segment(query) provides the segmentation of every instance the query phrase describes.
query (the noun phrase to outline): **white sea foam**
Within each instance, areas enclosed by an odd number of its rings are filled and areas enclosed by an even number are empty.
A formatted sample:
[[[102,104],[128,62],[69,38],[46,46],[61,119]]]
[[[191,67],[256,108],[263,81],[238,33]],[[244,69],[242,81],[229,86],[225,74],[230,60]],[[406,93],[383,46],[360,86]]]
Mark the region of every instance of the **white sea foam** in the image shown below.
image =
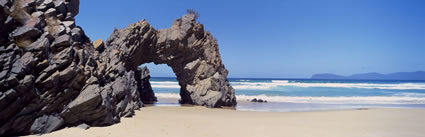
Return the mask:
[[[238,81],[248,82],[252,80],[250,80],[240,80]]]
[[[397,93],[392,96],[408,97],[420,97],[425,98],[425,93]]]
[[[231,82],[233,88],[238,89],[250,89],[261,90],[265,90],[273,88],[286,86],[299,87],[321,87],[342,88],[355,88],[374,89],[383,89],[404,90],[414,89],[421,90],[425,90],[425,83],[407,83],[391,84],[387,84],[365,83],[306,83],[294,82],[290,82],[286,80],[272,80],[272,82]]]
[[[155,93],[155,96],[159,98],[180,98],[180,95],[176,93]]]
[[[270,82],[230,82],[233,88],[238,89],[261,90],[266,90],[278,87],[317,87],[340,88],[353,88],[374,89],[379,89],[402,90],[425,90],[425,83],[398,83],[390,84],[368,83],[307,83],[295,82],[291,82],[287,80],[273,80]],[[173,81],[151,81],[152,87],[155,88],[180,88],[180,87],[177,82]]]
[[[152,83],[151,87],[154,88],[175,88],[179,89],[181,87],[178,85],[153,85]]]
[[[172,81],[150,81],[151,84],[155,84],[168,85],[178,85],[178,82]]]
[[[425,98],[417,97],[409,97],[387,96],[379,96],[357,97],[302,97],[280,96],[274,96],[260,95],[256,96],[238,95],[237,98],[239,100],[246,100],[256,98],[264,99],[268,101],[275,102],[281,102],[302,103],[311,103],[332,104],[425,104]]]
[[[154,88],[175,88],[179,89],[181,87],[178,84],[178,82],[170,81],[152,81],[150,82],[153,89]]]
[[[250,100],[254,98],[267,100],[269,102],[276,102],[299,103],[305,103],[328,104],[425,104],[425,98],[423,97],[413,97],[391,96],[380,96],[358,97],[303,97],[281,96],[276,96],[258,95],[254,96],[242,95],[238,95],[236,96],[237,100]],[[156,97],[163,98],[180,98],[180,95],[175,93],[159,93],[154,95],[158,96]]]

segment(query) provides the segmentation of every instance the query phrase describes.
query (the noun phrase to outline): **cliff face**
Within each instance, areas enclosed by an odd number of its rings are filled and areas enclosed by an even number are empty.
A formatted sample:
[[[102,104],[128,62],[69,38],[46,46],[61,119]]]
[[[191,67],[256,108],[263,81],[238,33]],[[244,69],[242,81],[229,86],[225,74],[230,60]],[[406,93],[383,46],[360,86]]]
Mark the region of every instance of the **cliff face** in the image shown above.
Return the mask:
[[[80,26],[76,26],[74,18],[78,13],[79,0],[0,0],[0,132],[0,136],[7,135],[20,135],[50,132],[68,126],[75,126],[83,123],[93,126],[103,126],[118,123],[121,117],[130,116],[145,103],[151,103],[157,101],[149,83],[149,71],[145,68],[137,68],[141,64],[150,62],[169,65],[176,74],[181,90],[181,103],[200,105],[211,107],[232,106],[236,105],[234,91],[227,80],[227,71],[221,61],[216,41],[209,32],[204,31],[203,26],[196,22],[195,15],[188,14],[174,21],[171,28],[157,31],[150,24],[143,20],[120,30],[115,30],[105,43],[97,42],[93,45]]]

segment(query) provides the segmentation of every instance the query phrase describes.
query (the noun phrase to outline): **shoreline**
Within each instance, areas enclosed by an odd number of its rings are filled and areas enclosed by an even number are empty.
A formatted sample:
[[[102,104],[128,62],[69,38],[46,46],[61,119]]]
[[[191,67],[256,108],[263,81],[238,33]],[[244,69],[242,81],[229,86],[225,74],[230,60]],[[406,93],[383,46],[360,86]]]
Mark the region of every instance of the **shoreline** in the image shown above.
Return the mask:
[[[236,107],[232,108],[227,107],[224,109],[233,109],[239,111],[243,111],[266,112],[311,112],[324,111],[345,110],[368,109],[380,109],[382,108],[387,109],[387,108],[391,109],[395,108],[396,109],[400,108],[401,109],[425,109],[425,104],[330,104],[308,103],[302,103],[280,102],[270,102],[264,103],[252,102],[245,100],[239,99]],[[159,97],[157,103],[153,104],[144,104],[147,106],[183,106],[178,103],[178,98],[163,98]]]
[[[307,136],[324,137],[347,137],[370,136],[401,137],[399,136],[419,137],[425,135],[425,116],[425,109],[411,109],[405,108],[401,109],[389,108],[350,110],[341,110],[306,112],[266,112],[238,111],[226,109],[213,109],[197,106],[184,107],[168,106],[154,107],[145,107],[137,111],[135,116],[131,118],[123,118],[121,123],[105,127],[92,127],[86,130],[74,127],[64,129],[47,134],[40,135],[41,137],[60,136],[100,136],[104,137],[123,136],[174,136],[178,137],[213,136],[227,136],[231,137],[240,136],[248,137],[261,136],[282,136],[303,137]]]

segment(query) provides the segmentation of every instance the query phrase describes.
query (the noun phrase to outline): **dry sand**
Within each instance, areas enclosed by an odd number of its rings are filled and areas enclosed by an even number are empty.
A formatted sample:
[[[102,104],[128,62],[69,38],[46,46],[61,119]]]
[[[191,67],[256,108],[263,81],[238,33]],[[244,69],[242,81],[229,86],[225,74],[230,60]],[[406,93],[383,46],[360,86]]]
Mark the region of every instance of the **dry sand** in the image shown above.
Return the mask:
[[[425,137],[425,109],[378,109],[356,110],[327,111],[313,112],[252,112],[221,109],[209,109],[202,107],[146,107],[136,112],[136,116],[132,118],[123,118],[121,123],[106,127],[93,127],[87,130],[76,128],[67,128],[48,134],[42,135],[42,137],[122,137],[137,137],[141,136],[154,137],[158,136],[163,137],[265,137],[359,137]]]

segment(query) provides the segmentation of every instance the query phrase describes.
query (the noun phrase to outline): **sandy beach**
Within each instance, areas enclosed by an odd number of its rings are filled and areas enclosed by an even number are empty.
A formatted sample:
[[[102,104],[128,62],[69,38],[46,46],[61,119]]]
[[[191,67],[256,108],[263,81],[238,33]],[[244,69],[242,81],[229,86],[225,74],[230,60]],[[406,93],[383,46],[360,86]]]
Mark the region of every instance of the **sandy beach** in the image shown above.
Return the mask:
[[[135,116],[131,118],[123,118],[121,123],[106,127],[92,127],[87,130],[76,128],[67,128],[48,134],[41,135],[44,137],[115,137],[119,136],[134,137],[140,136],[161,137],[165,136],[182,137],[234,137],[238,136],[249,137],[280,137],[284,136],[297,137],[399,137],[423,137],[425,134],[425,109],[367,109],[309,112],[260,112],[240,111],[224,109],[210,109],[202,107],[177,107],[173,106],[165,107],[166,106],[146,107],[136,112]]]

